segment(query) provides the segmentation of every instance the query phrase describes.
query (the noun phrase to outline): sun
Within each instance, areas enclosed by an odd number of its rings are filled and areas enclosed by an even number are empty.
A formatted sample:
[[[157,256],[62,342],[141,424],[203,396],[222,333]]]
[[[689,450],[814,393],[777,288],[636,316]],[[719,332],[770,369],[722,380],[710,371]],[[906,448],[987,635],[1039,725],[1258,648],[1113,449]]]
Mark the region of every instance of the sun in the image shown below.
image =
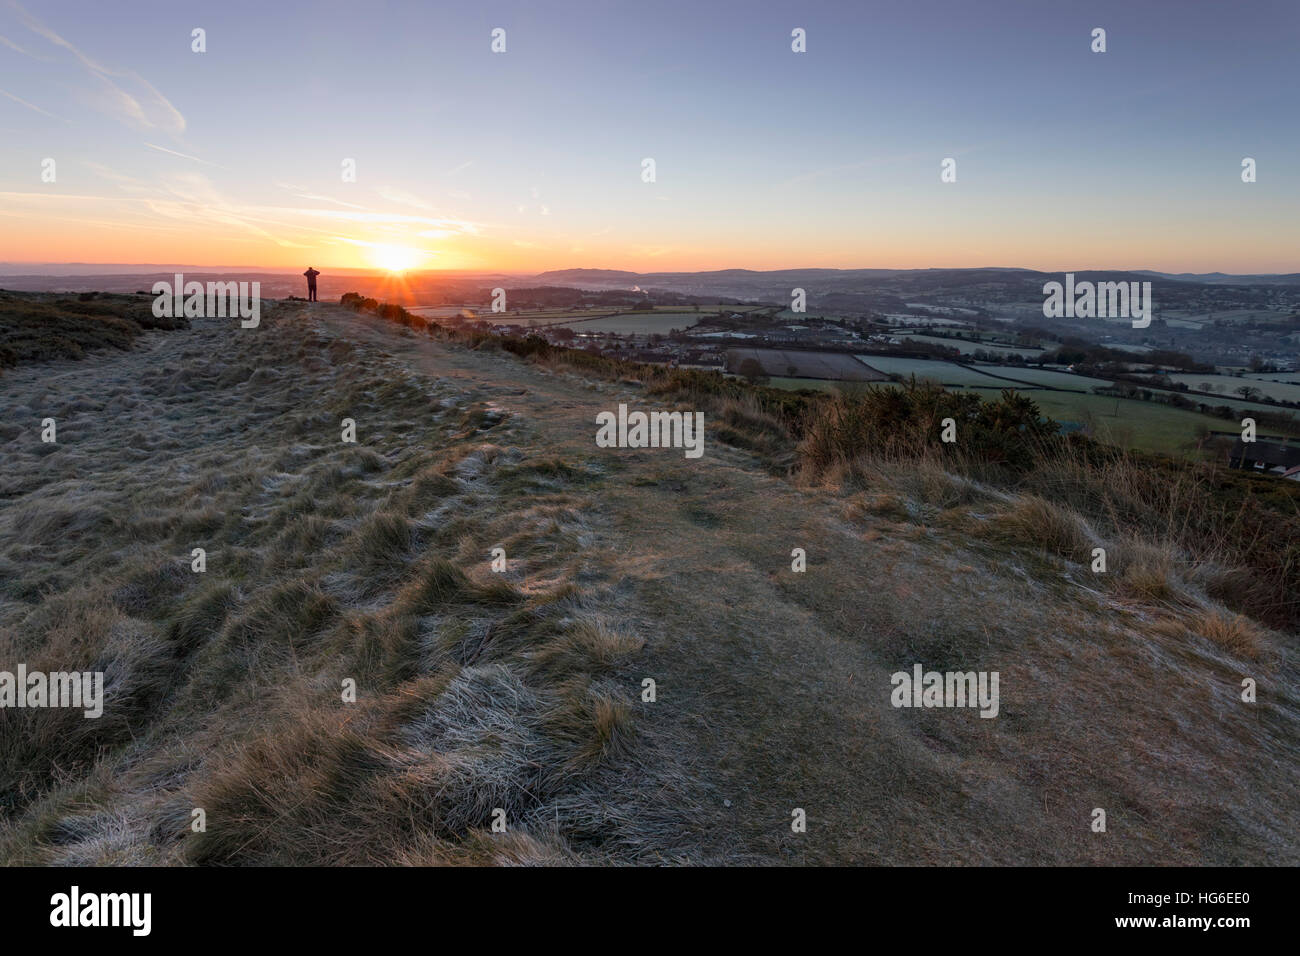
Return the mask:
[[[375,245],[370,248],[370,256],[374,265],[392,273],[400,273],[417,266],[425,254],[420,250],[408,247],[393,245]]]

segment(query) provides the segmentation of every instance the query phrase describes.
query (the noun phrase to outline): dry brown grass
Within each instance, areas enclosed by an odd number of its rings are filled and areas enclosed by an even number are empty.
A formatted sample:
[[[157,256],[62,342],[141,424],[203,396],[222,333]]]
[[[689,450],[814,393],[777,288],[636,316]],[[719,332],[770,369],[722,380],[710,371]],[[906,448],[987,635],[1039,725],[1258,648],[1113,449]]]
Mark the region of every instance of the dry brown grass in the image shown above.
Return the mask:
[[[1085,564],[1091,561],[1095,539],[1083,518],[1068,508],[1035,495],[1023,495],[1015,497],[1009,505],[995,516],[991,524],[994,534],[1019,546],[1040,548],[1076,563]]]
[[[1098,474],[1073,473],[1074,489],[997,485],[956,457],[857,456],[831,462],[814,482],[796,488],[735,447],[781,458],[772,405],[705,389],[700,401],[733,402],[731,448],[709,440],[704,464],[640,452],[596,453],[591,413],[626,397],[625,384],[551,374],[546,362],[375,333],[321,306],[322,326],[294,309],[263,317],[270,335],[251,340],[202,324],[182,334],[183,362],[154,340],[65,369],[16,369],[0,383],[0,404],[34,415],[56,402],[69,439],[53,450],[33,448],[27,425],[4,444],[13,464],[0,473],[0,650],[12,660],[109,664],[116,676],[111,719],[93,726],[46,713],[0,737],[0,860],[33,863],[322,863],[494,864],[645,863],[1228,863],[1296,860],[1293,744],[1300,721],[1297,674],[1278,636],[1207,610],[1211,590],[1238,588],[1227,552],[1211,560],[1186,552],[1166,521],[1126,525],[1129,490],[1108,493]],[[900,711],[889,706],[890,674],[915,662],[939,669],[1000,670],[1004,695],[998,720],[956,711]],[[1030,550],[1064,554],[1095,531],[1115,553],[1106,582]],[[1239,701],[1239,657],[1270,691],[1257,711]],[[649,372],[642,392],[675,401],[692,379]],[[1089,832],[1088,812],[1112,807],[1112,839]],[[341,417],[357,419],[362,448],[337,442]],[[792,806],[809,808],[809,833],[789,832]],[[502,544],[510,557],[505,573],[489,570],[489,549]],[[791,547],[808,548],[807,573],[790,572]],[[189,571],[192,547],[208,549],[208,572]],[[657,703],[637,699],[644,677],[658,681]],[[189,829],[192,808],[207,810],[207,832]],[[341,699],[345,679],[356,681],[356,703]],[[506,832],[493,832],[494,810],[505,810]]]
[[[1109,550],[1108,556],[1121,588],[1127,594],[1142,599],[1159,602],[1172,601],[1183,592],[1178,577],[1181,556],[1171,547],[1133,538],[1128,538]]]
[[[0,710],[0,856],[37,862],[256,862],[523,861],[531,855],[569,860],[563,820],[582,816],[555,808],[588,785],[591,775],[630,756],[633,713],[615,676],[642,643],[585,607],[571,567],[582,522],[571,489],[590,480],[552,449],[534,461],[481,440],[510,426],[491,404],[455,386],[418,380],[352,344],[320,335],[294,309],[271,310],[258,340],[203,322],[186,334],[207,344],[190,353],[184,389],[175,397],[176,374],[145,352],[126,354],[116,380],[136,382],[124,420],[104,428],[101,398],[78,411],[74,395],[53,451],[18,432],[8,491],[20,499],[0,512],[0,566],[13,569],[0,608],[0,667],[22,660],[32,669],[103,668],[107,673],[105,716],[96,722],[64,710]],[[512,574],[489,573],[487,546],[503,539],[511,547]],[[38,418],[40,387],[20,369],[10,381]],[[95,392],[93,368],[66,372],[62,387]],[[341,417],[358,420],[361,446],[338,442]],[[191,807],[205,807],[211,824],[204,834],[188,830]],[[490,833],[492,809],[508,810],[509,834]],[[190,548],[207,550],[207,572],[190,571]],[[357,682],[357,703],[340,699],[344,679]],[[127,408],[128,392],[106,397]]]
[[[1264,631],[1247,617],[1214,608],[1198,616],[1188,625],[1191,632],[1207,639],[1235,656],[1253,660],[1260,657],[1267,639]]]

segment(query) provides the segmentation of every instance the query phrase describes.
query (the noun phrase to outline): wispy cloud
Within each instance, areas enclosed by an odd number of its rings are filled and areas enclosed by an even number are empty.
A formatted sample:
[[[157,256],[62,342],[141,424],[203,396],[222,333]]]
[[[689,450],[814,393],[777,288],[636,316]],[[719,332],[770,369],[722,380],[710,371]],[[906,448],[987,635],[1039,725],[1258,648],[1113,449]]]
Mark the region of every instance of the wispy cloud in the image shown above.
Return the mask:
[[[19,53],[34,59],[41,59],[4,36],[0,34],[0,45],[3,45]]]
[[[222,168],[218,164],[205,160],[201,158],[154,144],[146,142],[142,144],[151,149],[206,165]]]
[[[358,204],[344,201],[332,197],[309,192],[296,192],[294,197],[314,202],[329,202],[347,208],[360,210],[364,210],[368,207]]]
[[[478,230],[477,224],[466,220],[397,214],[380,211],[366,210],[355,211],[324,209],[287,209],[281,211],[318,218],[359,223],[393,225],[426,226],[466,233],[476,234]]]
[[[106,185],[105,195],[71,195],[52,192],[0,193],[0,201],[19,217],[67,221],[66,215],[73,207],[89,223],[105,224],[115,218],[135,228],[169,233],[180,229],[226,240],[250,235],[285,249],[310,249],[324,242],[374,247],[419,248],[426,241],[452,240],[479,235],[482,224],[451,217],[392,211],[350,203],[341,208],[322,205],[341,201],[300,191],[304,187],[285,183],[275,184],[299,198],[317,203],[306,207],[240,201],[225,194],[203,171],[190,167],[149,178],[124,173],[97,160],[82,160],[83,165]],[[156,144],[145,144],[162,152],[192,158]],[[398,194],[389,190],[389,203]]]
[[[15,0],[10,0],[9,5],[27,28],[53,45],[69,53],[95,81],[96,89],[88,92],[91,103],[106,113],[137,128],[158,129],[177,135],[185,132],[186,120],[169,100],[146,80],[132,71],[116,71],[92,59],[71,43],[33,16]],[[136,89],[135,93],[130,92],[116,81],[123,80]],[[27,55],[31,55],[9,40],[8,45]]]
[[[47,111],[5,90],[0,89],[0,94],[29,109],[54,119],[63,119]]]
[[[427,211],[435,211],[435,207],[431,204],[412,193],[395,187],[387,186],[381,186],[376,191],[383,198],[389,201]]]

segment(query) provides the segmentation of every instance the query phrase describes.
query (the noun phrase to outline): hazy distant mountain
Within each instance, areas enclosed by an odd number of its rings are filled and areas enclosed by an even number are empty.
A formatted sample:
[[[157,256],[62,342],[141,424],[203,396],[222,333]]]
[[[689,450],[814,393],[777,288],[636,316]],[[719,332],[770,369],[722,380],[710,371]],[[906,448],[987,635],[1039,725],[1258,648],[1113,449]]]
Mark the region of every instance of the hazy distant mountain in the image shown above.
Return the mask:
[[[1172,274],[1147,270],[1134,270],[1137,274],[1183,281],[1211,284],[1249,285],[1270,284],[1300,284],[1300,273],[1282,274],[1257,274],[1245,275],[1216,272],[1203,274],[1187,273]]]
[[[816,280],[840,286],[872,281],[917,279],[928,285],[996,283],[1059,280],[1065,271],[1046,272],[1016,267],[982,267],[974,268],[882,269],[839,269],[817,268],[766,270],[731,269],[693,272],[638,272],[598,269],[570,269],[545,271],[533,278],[540,283],[594,288],[661,285],[688,282],[703,284],[740,282],[758,284],[807,280]],[[1077,280],[1143,281],[1158,278],[1173,281],[1255,284],[1261,282],[1300,283],[1300,274],[1251,276],[1235,276],[1222,273],[1198,274],[1172,274],[1143,270],[1113,270],[1071,269]]]
[[[638,288],[649,290],[662,289],[693,296],[719,295],[777,301],[789,298],[793,288],[802,288],[824,307],[855,308],[844,296],[878,296],[882,294],[905,297],[940,294],[966,294],[978,298],[1017,298],[1027,300],[1041,296],[1044,282],[1062,280],[1065,272],[1046,272],[1010,267],[956,269],[833,269],[817,268],[762,271],[735,269],[695,272],[660,272],[646,273],[593,269],[572,269],[543,272],[532,279],[532,283],[601,290]],[[1194,280],[1149,272],[1092,270],[1073,270],[1076,281],[1149,281],[1171,290]],[[873,304],[859,301],[858,306],[877,308],[898,307],[880,299]]]

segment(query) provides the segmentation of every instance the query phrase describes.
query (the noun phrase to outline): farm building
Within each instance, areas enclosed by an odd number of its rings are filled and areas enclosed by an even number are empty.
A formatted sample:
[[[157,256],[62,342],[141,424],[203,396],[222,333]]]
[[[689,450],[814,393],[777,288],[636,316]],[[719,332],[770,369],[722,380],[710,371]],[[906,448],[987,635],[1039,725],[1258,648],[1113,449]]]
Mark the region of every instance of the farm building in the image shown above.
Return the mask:
[[[1234,444],[1229,457],[1230,467],[1285,474],[1300,466],[1300,445],[1270,441],[1256,441],[1247,443],[1238,438]]]

